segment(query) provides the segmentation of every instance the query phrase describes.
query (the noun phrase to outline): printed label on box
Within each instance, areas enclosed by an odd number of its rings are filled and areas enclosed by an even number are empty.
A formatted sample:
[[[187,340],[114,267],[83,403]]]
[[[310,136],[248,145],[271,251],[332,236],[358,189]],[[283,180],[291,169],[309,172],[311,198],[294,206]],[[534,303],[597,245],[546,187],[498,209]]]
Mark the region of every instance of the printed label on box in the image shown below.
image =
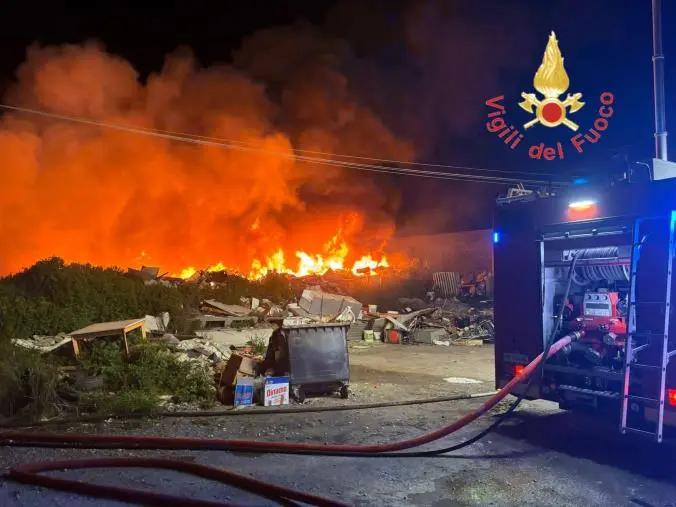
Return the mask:
[[[286,405],[289,404],[289,377],[270,377],[266,379],[264,395],[264,406]]]
[[[253,404],[253,389],[254,391],[253,380],[249,377],[239,379],[235,387],[234,406],[247,406]]]

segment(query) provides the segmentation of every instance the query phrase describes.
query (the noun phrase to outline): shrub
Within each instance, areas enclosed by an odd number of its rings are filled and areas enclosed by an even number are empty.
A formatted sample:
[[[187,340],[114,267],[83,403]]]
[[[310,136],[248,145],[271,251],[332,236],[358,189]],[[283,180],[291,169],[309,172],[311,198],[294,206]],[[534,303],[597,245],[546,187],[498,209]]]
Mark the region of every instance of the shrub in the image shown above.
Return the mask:
[[[126,415],[135,414],[150,414],[156,411],[159,403],[159,398],[154,394],[148,391],[140,389],[125,389],[113,395],[109,395],[101,392],[88,393],[82,394],[78,408],[83,412]]]
[[[19,415],[24,415],[32,419],[36,419],[45,416],[52,415],[65,405],[58,393],[61,382],[55,365],[47,362],[35,351],[28,351],[8,344],[0,347],[0,414],[9,417]]]
[[[103,375],[104,391],[116,393],[113,397],[90,395],[85,396],[80,408],[85,411],[91,410],[115,413],[134,413],[150,405],[157,407],[160,395],[171,395],[175,402],[201,402],[213,400],[215,396],[214,378],[209,368],[194,362],[180,361],[162,345],[146,342],[132,348],[128,362],[124,356],[121,346],[115,342],[94,342],[80,362],[89,375]]]

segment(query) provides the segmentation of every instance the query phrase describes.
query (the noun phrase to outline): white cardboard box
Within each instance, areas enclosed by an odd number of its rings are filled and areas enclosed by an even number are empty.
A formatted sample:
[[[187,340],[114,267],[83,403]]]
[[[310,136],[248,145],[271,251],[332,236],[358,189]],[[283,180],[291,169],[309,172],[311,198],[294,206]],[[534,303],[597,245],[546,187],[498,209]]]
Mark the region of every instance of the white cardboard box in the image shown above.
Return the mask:
[[[265,382],[264,391],[264,406],[268,406],[289,405],[289,377],[268,377]]]

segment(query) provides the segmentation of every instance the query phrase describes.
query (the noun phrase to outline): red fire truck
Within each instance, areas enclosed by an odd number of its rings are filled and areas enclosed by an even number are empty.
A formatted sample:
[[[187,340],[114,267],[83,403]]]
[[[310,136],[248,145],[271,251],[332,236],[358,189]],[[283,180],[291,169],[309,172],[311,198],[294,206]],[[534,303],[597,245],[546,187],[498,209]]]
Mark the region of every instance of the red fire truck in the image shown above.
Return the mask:
[[[656,160],[656,174],[663,169],[660,177],[645,183],[622,182],[606,189],[574,185],[557,197],[523,199],[498,204],[494,224],[495,381],[500,389],[541,352],[546,344],[573,330],[584,331],[583,337],[560,351],[543,365],[524,393],[525,383],[520,386],[526,398],[552,400],[565,409],[584,409],[615,416],[623,433],[640,433],[662,442],[664,427],[676,427],[676,361],[669,361],[676,353],[676,324],[671,308],[676,283],[672,284],[675,248],[676,202],[676,182],[674,164]]]

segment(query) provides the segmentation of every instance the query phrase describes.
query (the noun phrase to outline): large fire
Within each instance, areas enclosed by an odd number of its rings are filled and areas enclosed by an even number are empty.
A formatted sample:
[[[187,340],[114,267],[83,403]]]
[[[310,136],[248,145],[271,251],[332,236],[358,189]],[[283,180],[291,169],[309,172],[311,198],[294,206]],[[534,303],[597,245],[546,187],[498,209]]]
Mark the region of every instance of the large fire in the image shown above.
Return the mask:
[[[274,253],[263,260],[253,259],[247,278],[255,280],[260,279],[271,273],[280,273],[300,277],[311,275],[323,275],[330,271],[348,271],[355,276],[377,276],[380,270],[391,267],[385,254],[376,259],[371,255],[364,255],[350,264],[346,261],[350,251],[345,241],[340,240],[339,235],[335,235],[325,246],[322,254],[309,254],[301,250],[295,252],[296,262],[288,262],[285,254],[282,248],[277,249]],[[200,271],[195,266],[189,266],[172,276],[184,279],[190,279]],[[209,272],[231,271],[220,261],[218,264],[203,269]]]
[[[357,277],[368,276],[376,276],[384,269],[390,267],[387,257],[383,254],[376,256],[369,254],[356,258],[352,255],[344,236],[344,229],[348,228],[361,218],[353,212],[343,219],[343,226],[322,247],[319,253],[310,254],[302,250],[295,250],[295,259],[289,260],[283,248],[277,248],[270,254],[261,259],[255,258],[251,262],[250,268],[244,273],[249,279],[256,280],[260,279],[271,273],[287,274],[297,277],[303,277],[311,275],[323,275],[330,271],[348,272]],[[222,262],[200,269],[194,266],[187,267],[171,276],[189,280],[201,271],[214,272],[226,271],[242,272],[228,267]],[[248,230],[256,233],[260,229],[260,220],[256,219]]]
[[[124,59],[107,53],[97,44],[30,48],[4,103],[123,126],[185,133],[246,144],[254,151],[171,140],[161,137],[6,111],[0,119],[0,224],[0,276],[19,271],[46,257],[58,256],[69,262],[122,267],[157,266],[164,272],[187,278],[202,270],[238,272],[255,280],[273,271],[300,276],[340,270],[359,276],[375,275],[397,262],[388,248],[400,195],[386,178],[377,180],[369,174],[297,158],[297,149],[408,161],[414,156],[411,144],[391,133],[380,119],[353,97],[343,77],[306,34],[284,31],[288,44],[279,44],[270,33],[245,42],[234,65],[202,69],[186,50],[167,57],[163,69],[141,81],[136,70]],[[280,47],[289,52],[288,69],[279,54]],[[274,94],[264,84],[273,82]]]

